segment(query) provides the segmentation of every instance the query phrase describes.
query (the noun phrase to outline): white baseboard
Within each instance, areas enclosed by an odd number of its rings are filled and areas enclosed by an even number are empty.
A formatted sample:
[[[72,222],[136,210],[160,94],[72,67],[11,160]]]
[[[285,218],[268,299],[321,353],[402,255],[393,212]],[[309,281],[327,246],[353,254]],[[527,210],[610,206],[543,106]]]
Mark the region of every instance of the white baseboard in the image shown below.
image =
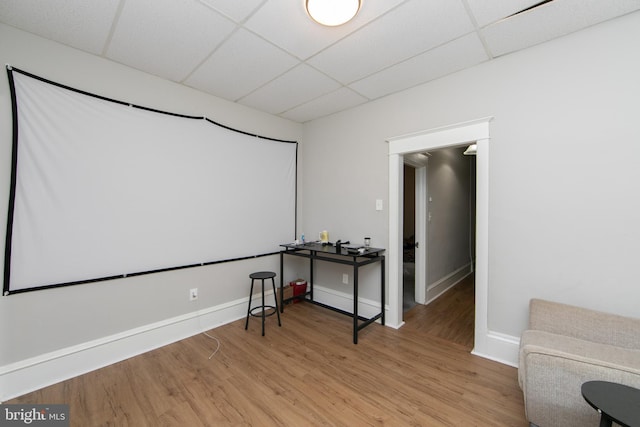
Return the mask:
[[[242,318],[246,316],[248,298],[238,300],[168,319],[74,346],[65,348],[0,367],[0,403],[39,389],[115,363]]]
[[[488,331],[482,339],[482,343],[477,343],[472,352],[472,354],[514,367],[518,367],[519,348],[520,340],[516,337],[492,331]]]
[[[316,285],[314,285],[314,300],[321,303],[328,305],[353,314],[353,294],[350,292],[343,292],[328,288]],[[358,311],[358,315],[368,318],[375,316],[380,312],[380,302],[359,297]],[[380,323],[380,319],[376,322]]]

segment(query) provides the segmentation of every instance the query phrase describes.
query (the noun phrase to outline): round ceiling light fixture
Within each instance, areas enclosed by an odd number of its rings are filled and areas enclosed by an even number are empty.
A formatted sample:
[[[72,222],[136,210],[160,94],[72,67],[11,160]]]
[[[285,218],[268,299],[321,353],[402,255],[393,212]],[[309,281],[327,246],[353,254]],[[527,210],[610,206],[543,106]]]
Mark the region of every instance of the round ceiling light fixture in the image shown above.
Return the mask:
[[[351,20],[357,13],[360,7],[360,0],[306,0],[306,8],[308,13],[312,19],[321,24],[327,26],[336,26],[341,25]]]

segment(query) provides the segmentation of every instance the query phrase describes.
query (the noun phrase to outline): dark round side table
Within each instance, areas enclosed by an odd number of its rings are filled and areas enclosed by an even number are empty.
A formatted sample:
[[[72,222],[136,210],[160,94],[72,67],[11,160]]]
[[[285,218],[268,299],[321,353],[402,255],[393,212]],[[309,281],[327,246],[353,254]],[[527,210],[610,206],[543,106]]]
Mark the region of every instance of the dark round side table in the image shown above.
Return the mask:
[[[601,414],[600,427],[611,427],[613,421],[624,427],[640,427],[640,390],[635,388],[620,384],[603,381],[590,381],[585,383],[581,387],[581,391],[584,398],[587,402]]]

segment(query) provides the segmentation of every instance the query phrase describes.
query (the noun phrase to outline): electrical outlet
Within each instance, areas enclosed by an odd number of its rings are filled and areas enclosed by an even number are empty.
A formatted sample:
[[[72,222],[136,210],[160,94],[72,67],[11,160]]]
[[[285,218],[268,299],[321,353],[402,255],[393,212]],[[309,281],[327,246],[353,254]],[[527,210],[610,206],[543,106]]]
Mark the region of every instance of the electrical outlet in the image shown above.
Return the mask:
[[[189,301],[194,301],[198,299],[198,288],[191,288],[189,292]]]
[[[347,274],[343,274],[342,280],[343,284],[349,284],[349,275]]]

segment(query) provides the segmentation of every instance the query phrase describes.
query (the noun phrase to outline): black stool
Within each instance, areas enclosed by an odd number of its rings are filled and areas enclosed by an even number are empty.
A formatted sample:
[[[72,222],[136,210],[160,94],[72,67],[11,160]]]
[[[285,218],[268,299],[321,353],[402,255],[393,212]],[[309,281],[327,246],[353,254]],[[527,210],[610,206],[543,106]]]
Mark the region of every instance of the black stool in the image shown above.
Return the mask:
[[[250,274],[251,282],[251,287],[247,314],[245,326],[246,331],[248,328],[249,317],[252,316],[256,317],[261,316],[262,318],[262,336],[265,336],[265,317],[273,315],[273,311],[267,314],[266,313],[266,309],[273,309],[277,315],[278,319],[278,326],[281,326],[280,316],[274,278],[277,273],[267,271],[257,272]],[[254,282],[256,280],[261,280],[262,284],[262,301],[261,305],[251,308]],[[275,303],[275,307],[270,305],[265,305],[265,287],[264,283],[265,279],[271,279],[272,281],[273,292]],[[258,310],[262,310],[260,314],[254,314],[254,311]]]

